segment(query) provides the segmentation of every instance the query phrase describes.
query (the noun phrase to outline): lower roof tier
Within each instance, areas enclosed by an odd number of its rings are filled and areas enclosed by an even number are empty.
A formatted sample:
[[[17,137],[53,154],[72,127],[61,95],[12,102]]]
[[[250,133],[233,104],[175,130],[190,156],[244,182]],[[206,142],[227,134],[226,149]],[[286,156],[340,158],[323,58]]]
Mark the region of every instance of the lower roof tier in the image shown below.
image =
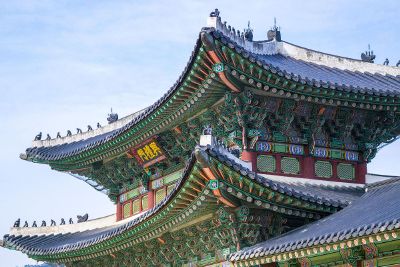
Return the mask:
[[[62,231],[63,226],[59,226],[55,231],[44,231],[46,227],[34,228],[13,228],[9,235],[4,236],[4,246],[13,249],[19,250],[36,259],[62,261],[66,258],[86,250],[93,251],[94,247],[112,243],[118,239],[135,240],[135,236],[144,242],[142,234],[151,229],[156,233],[161,230],[167,231],[185,224],[188,220],[174,219],[188,213],[181,206],[180,201],[190,208],[194,214],[200,215],[209,210],[215,210],[217,204],[232,206],[240,206],[241,198],[248,203],[253,202],[259,208],[300,218],[308,217],[314,219],[319,218],[345,207],[360,197],[364,191],[363,186],[354,186],[328,184],[309,184],[304,182],[294,183],[283,182],[260,176],[248,170],[245,163],[236,158],[221,147],[207,148],[197,148],[193,154],[174,190],[160,203],[153,208],[141,214],[113,224],[95,229]],[[204,202],[203,206],[194,209],[191,205],[200,205],[196,199]],[[219,184],[218,188],[213,188],[209,178]],[[188,202],[188,195],[198,194],[196,198]],[[268,201],[261,201],[254,198],[261,198],[265,196]],[[207,201],[201,195],[213,197]],[[87,257],[94,257],[94,253],[88,253]],[[177,204],[181,207],[177,211]],[[148,238],[155,238],[151,234]],[[248,196],[243,196],[246,191]],[[173,219],[173,224],[168,222]]]
[[[386,232],[395,231],[400,228],[400,199],[398,196],[400,192],[400,178],[397,177],[369,185],[366,189],[366,193],[347,207],[340,211],[334,214],[294,230],[285,234],[239,251],[230,255],[229,260],[233,262],[248,262],[263,259],[263,261],[276,255],[297,251],[311,247],[326,246],[326,245],[344,241]]]

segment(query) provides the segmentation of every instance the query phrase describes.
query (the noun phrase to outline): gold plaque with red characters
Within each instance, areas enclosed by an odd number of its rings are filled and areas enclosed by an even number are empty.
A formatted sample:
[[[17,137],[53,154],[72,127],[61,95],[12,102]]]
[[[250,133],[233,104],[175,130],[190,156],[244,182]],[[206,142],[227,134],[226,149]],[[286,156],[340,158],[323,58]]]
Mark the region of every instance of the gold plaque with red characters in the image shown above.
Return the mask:
[[[136,158],[140,165],[145,168],[150,166],[165,159],[167,157],[166,156],[164,152],[157,142],[155,138],[152,138],[139,145],[135,147],[130,149],[128,152],[128,156]]]

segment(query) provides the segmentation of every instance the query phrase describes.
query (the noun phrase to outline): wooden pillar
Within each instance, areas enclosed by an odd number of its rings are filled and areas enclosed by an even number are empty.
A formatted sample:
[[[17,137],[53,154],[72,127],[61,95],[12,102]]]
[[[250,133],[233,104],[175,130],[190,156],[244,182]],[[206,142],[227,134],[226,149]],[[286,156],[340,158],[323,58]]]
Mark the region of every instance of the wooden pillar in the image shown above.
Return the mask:
[[[119,195],[117,199],[116,212],[116,221],[120,221],[122,218],[122,204],[120,202],[120,198]]]
[[[252,151],[247,150],[243,150],[242,152],[241,159],[244,161],[251,163],[252,168],[253,169],[251,170],[256,172],[257,168],[256,170],[257,153]]]
[[[155,199],[155,197],[154,190],[150,189],[148,193],[148,209],[150,209],[154,207]]]
[[[306,178],[315,178],[314,165],[314,158],[310,156],[305,156],[303,159],[303,176]]]
[[[359,162],[356,166],[356,181],[359,183],[365,183],[366,181],[367,168],[367,164],[364,162],[360,163]]]

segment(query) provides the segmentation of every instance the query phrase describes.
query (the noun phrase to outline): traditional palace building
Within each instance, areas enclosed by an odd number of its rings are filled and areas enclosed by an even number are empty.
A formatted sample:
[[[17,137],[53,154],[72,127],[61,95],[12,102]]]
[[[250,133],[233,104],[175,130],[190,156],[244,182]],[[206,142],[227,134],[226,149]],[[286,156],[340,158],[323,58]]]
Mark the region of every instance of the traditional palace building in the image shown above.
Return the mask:
[[[116,215],[90,220],[83,216],[74,222],[25,224],[18,220],[0,243],[7,248],[21,251],[36,260],[73,266],[355,266],[400,266],[400,177],[367,174],[367,163],[372,160],[381,146],[396,140],[400,133],[400,68],[372,63],[374,56],[368,52],[359,60],[322,53],[282,41],[279,29],[275,26],[264,41],[254,41],[251,28],[240,32],[222,22],[217,9],[209,15],[206,27],[201,30],[189,62],[176,82],[156,103],[141,111],[120,119],[112,113],[106,126],[52,139],[41,140],[41,134],[21,156],[24,160],[49,165],[52,169],[70,174],[85,181],[96,189],[105,192],[116,205]]]

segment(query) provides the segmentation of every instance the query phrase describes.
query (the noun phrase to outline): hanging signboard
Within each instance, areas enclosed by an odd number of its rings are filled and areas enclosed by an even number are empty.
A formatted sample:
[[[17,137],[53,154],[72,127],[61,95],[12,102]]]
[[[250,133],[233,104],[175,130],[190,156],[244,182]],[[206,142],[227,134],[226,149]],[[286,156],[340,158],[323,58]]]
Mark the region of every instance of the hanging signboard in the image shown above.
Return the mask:
[[[143,168],[149,167],[150,166],[165,159],[166,157],[165,153],[162,149],[157,142],[155,138],[152,138],[135,147],[130,149],[128,152],[128,156],[132,157],[130,158],[135,158]]]

